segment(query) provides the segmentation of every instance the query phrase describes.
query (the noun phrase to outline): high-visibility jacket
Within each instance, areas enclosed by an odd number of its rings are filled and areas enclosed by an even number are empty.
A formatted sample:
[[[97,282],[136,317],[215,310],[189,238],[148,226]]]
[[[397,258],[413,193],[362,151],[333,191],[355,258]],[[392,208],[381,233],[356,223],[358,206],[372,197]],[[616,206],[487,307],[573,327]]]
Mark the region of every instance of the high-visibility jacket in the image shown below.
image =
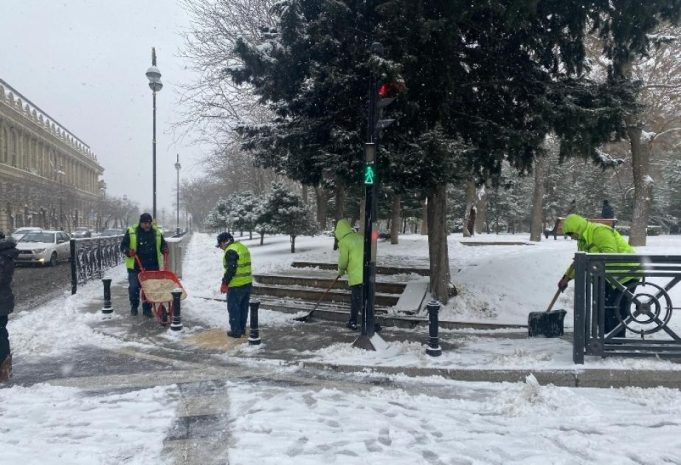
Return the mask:
[[[240,287],[252,283],[251,259],[250,252],[246,246],[239,242],[233,242],[227,247],[225,249],[223,257],[223,266],[227,271],[227,255],[230,250],[235,252],[238,256],[236,271],[234,275],[231,279],[228,284],[231,287]]]
[[[565,219],[563,223],[563,231],[565,234],[574,233],[579,233],[578,246],[578,250],[589,253],[632,254],[636,253],[633,247],[614,229],[604,224],[590,222],[586,219],[576,214],[570,214]],[[610,265],[610,268],[616,268],[619,270],[626,266],[635,272],[639,265],[636,263],[619,263]],[[636,278],[630,276],[625,278],[618,279],[619,282],[623,284]],[[575,271],[573,266],[566,274],[569,278],[574,278]]]
[[[163,254],[161,250],[162,234],[159,229],[152,225],[152,230],[155,234],[155,246],[159,270],[162,270],[164,266]],[[129,249],[133,249],[137,250],[137,226],[133,225],[128,228],[129,242]],[[127,268],[131,270],[135,268],[135,257],[126,257],[125,262]]]
[[[344,275],[347,270],[348,276],[348,285],[351,286],[362,284],[363,280],[363,253],[364,241],[363,236],[353,231],[348,221],[344,219],[340,219],[336,225],[335,236],[338,241],[339,248],[338,265],[338,275]]]

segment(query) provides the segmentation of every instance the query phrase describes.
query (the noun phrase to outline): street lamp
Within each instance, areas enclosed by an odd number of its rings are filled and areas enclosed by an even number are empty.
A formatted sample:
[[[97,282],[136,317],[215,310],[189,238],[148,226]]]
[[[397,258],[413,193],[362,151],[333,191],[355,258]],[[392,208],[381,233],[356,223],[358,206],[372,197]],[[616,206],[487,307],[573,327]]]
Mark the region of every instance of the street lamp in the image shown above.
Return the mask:
[[[177,172],[176,196],[176,235],[180,235],[180,182],[179,184],[181,166],[179,160],[179,154],[177,154],[177,160],[174,166]]]
[[[156,92],[160,91],[163,86],[161,82],[161,74],[159,70],[156,66],[156,57],[155,48],[152,46],[152,65],[146,72],[146,76],[149,81],[149,87],[151,88],[153,96],[153,137],[152,141],[153,161],[153,217],[156,221]]]

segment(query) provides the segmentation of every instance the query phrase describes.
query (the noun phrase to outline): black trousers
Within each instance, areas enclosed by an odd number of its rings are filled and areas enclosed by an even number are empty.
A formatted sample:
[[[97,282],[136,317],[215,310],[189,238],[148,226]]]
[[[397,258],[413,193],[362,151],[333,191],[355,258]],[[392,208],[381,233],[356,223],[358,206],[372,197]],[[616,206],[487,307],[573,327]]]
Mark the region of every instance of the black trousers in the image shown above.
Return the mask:
[[[0,364],[10,354],[10,350],[9,335],[7,330],[8,316],[7,315],[3,316],[0,316]]]
[[[362,308],[363,298],[363,284],[357,284],[359,285],[350,286],[351,292],[351,303],[350,322],[358,323],[358,316]]]
[[[623,295],[621,291],[605,284],[605,303],[606,307],[605,312],[604,330],[605,336],[620,324],[620,321],[625,321],[630,314],[630,307],[632,300],[627,295]],[[632,281],[625,284],[629,291],[634,294],[639,281]],[[613,335],[613,337],[626,337],[626,331],[624,326]],[[622,295],[618,306],[615,306],[620,295]]]

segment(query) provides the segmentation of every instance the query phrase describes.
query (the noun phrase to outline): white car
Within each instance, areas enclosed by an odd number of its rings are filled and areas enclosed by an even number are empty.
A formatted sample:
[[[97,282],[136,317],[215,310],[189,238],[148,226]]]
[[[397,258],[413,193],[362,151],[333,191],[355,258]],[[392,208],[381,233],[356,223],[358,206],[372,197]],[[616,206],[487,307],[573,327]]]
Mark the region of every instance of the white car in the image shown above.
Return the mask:
[[[34,232],[43,230],[39,227],[22,227],[17,229],[11,234],[12,238],[16,241],[19,241],[23,236],[30,232]]]
[[[69,237],[64,231],[45,231],[43,230],[30,232],[23,236],[17,243],[16,247],[19,253],[16,259],[16,263],[28,263],[55,266],[57,262],[65,260],[68,261],[70,257],[70,248]]]

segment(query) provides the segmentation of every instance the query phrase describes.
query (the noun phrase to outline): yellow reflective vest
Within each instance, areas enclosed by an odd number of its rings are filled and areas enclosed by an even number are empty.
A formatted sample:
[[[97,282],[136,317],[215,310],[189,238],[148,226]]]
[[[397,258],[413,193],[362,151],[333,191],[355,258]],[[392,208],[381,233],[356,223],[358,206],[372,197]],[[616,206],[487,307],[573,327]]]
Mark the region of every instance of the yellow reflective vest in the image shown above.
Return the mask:
[[[228,284],[231,287],[238,287],[253,283],[252,282],[251,259],[249,250],[246,246],[239,242],[234,242],[225,248],[223,259],[223,266],[226,271],[227,267],[227,255],[228,251],[232,250],[237,253],[238,256],[236,272]]]
[[[161,239],[162,235],[159,229],[152,225],[152,229],[155,233],[155,239],[156,237],[155,245],[159,267],[159,271],[160,270],[164,269],[164,259],[163,254],[161,250]],[[137,250],[137,226],[131,226],[128,228],[129,240],[129,249],[133,249]],[[135,268],[135,257],[126,257],[125,262],[127,269],[131,269],[131,270]]]

